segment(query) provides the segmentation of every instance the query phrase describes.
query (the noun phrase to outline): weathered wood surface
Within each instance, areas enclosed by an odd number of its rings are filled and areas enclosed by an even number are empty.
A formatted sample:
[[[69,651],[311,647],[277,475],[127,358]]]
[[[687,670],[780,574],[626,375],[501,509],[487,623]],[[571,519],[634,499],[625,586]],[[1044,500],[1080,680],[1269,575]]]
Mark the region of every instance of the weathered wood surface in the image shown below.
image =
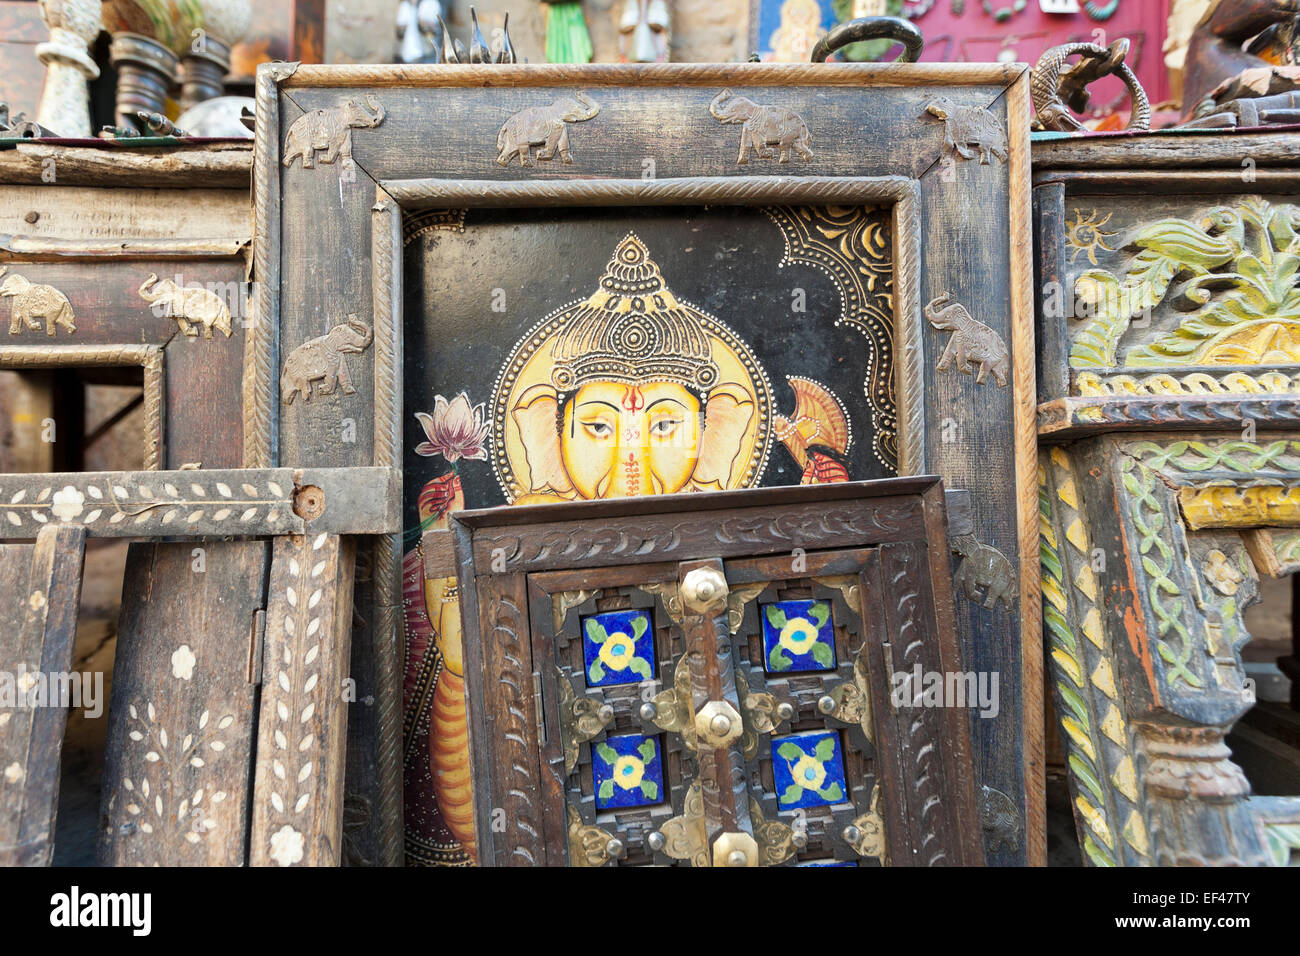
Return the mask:
[[[342,468],[234,470],[198,469],[171,471],[0,475],[0,526],[9,537],[34,537],[39,530],[61,520],[83,523],[91,537],[143,537],[154,535],[194,537],[252,537],[324,532],[357,535],[394,533],[400,528],[398,474],[390,468]]]
[[[243,141],[213,143],[187,148],[152,147],[148,148],[59,146],[36,142],[22,143],[0,154],[0,183],[25,184],[49,183],[49,161],[55,162],[57,181],[62,185],[79,186],[182,187],[188,189],[238,189],[248,187],[251,165],[252,143]]]
[[[248,798],[259,669],[255,654],[258,622],[261,615],[268,546],[264,541],[133,545],[128,560],[122,615],[118,636],[103,785],[98,857],[102,865],[242,865],[247,862]]]
[[[66,172],[56,165],[56,183],[14,184],[4,185],[5,204],[0,209],[0,234],[10,236],[12,243],[62,240],[68,243],[143,243],[167,239],[194,243],[241,242],[251,241],[251,224],[248,213],[249,191],[245,188],[206,190],[179,185],[168,188],[133,188],[120,179],[105,178],[95,184],[80,186],[64,179]],[[0,152],[0,170],[6,158],[15,155],[12,151]]]
[[[345,752],[349,706],[357,691],[349,679],[355,561],[355,541],[322,533],[309,536],[282,537],[273,542],[262,659],[262,686],[255,756],[249,864],[259,866],[335,866],[342,861]]]
[[[48,866],[52,854],[60,775],[60,762],[68,705],[81,702],[72,697],[69,683],[80,595],[85,533],[79,526],[44,528],[34,545],[0,545],[0,586],[9,596],[0,630],[0,666],[14,700],[0,705],[0,866]]]
[[[1260,166],[1289,166],[1295,163],[1295,141],[1293,133],[1262,130],[1247,130],[1228,133],[1152,132],[1136,136],[1108,137],[1073,137],[1036,140],[1031,146],[1035,179],[1048,178],[1058,169],[1089,170],[1121,169],[1128,171],[1157,168],[1183,170],[1218,166],[1241,169],[1243,158],[1250,157]]]

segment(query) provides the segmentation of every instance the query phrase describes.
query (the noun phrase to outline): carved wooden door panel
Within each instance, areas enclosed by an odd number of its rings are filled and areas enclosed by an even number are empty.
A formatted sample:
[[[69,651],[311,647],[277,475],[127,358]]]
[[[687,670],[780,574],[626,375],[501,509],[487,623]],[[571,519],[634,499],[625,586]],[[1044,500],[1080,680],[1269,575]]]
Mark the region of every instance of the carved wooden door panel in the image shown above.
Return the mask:
[[[478,578],[479,600],[525,598],[528,634],[517,651],[509,640],[481,653],[504,655],[500,686],[521,683],[510,670],[531,659],[520,705],[498,702],[477,748],[509,774],[537,766],[505,791],[528,796],[529,811],[490,807],[495,848],[486,861],[568,865],[813,866],[974,864],[980,855],[965,711],[915,706],[912,684],[923,674],[955,672],[959,667],[946,580],[930,573],[931,551],[924,540],[896,540],[876,547],[793,550],[781,555],[692,557],[688,560],[551,570],[514,576],[520,591],[493,576]],[[537,829],[537,852],[520,853],[515,841]],[[746,545],[768,552],[755,536]]]

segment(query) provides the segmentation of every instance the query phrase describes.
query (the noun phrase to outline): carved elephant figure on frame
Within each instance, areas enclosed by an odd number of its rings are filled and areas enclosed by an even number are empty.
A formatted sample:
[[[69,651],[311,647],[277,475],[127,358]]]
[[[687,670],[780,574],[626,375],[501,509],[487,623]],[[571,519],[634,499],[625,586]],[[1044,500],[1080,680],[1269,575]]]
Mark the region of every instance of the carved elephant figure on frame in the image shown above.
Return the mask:
[[[982,543],[973,535],[965,535],[953,539],[951,543],[952,551],[962,557],[953,578],[955,588],[965,594],[968,599],[975,603],[980,603],[980,589],[984,590],[982,605],[985,609],[992,609],[1000,599],[1010,611],[1017,601],[1018,579],[1008,559],[997,549]]]
[[[536,160],[551,160],[558,153],[563,163],[572,164],[568,138],[568,124],[589,121],[599,114],[600,107],[583,92],[577,92],[571,97],[560,98],[548,105],[527,108],[511,116],[501,127],[497,141],[499,153],[497,163],[505,168],[517,154],[522,167],[534,166],[532,151],[537,148]]]
[[[283,165],[291,166],[294,159],[300,158],[304,169],[313,169],[317,152],[321,153],[320,162],[331,165],[341,156],[345,164],[351,163],[352,128],[375,128],[386,118],[386,111],[372,95],[366,94],[364,104],[356,100],[350,100],[337,107],[316,109],[303,115],[293,122],[287,133]]]
[[[353,394],[357,390],[352,386],[344,355],[362,353],[373,341],[373,330],[352,315],[345,324],[336,326],[328,331],[326,335],[311,339],[294,349],[286,359],[280,381],[282,401],[288,406],[300,393],[305,401],[310,402],[314,382],[317,394],[331,394],[336,382],[344,394]]]
[[[196,325],[202,325],[204,337],[212,339],[214,327],[228,338],[232,333],[232,321],[229,309],[218,295],[201,287],[184,287],[169,279],[159,280],[156,274],[152,274],[139,286],[138,294],[147,301],[166,310],[163,314],[176,320],[181,331],[188,336],[199,335]]]
[[[1001,388],[1007,384],[1009,372],[1009,353],[1003,340],[993,329],[973,318],[967,309],[959,303],[949,303],[951,296],[947,293],[937,297],[924,307],[924,316],[935,329],[953,332],[935,369],[944,372],[955,364],[960,372],[970,375],[972,366],[977,367],[976,384],[983,384],[990,371]]]
[[[9,335],[18,335],[24,325],[31,330],[40,330],[43,322],[48,336],[56,336],[56,326],[61,326],[70,334],[76,331],[73,311],[69,301],[63,293],[49,285],[34,284],[20,274],[8,274],[0,288],[0,296],[13,298]],[[0,267],[0,276],[4,276],[8,270]]]
[[[744,97],[737,97],[728,89],[716,95],[710,103],[709,110],[713,117],[723,124],[743,124],[738,164],[748,164],[750,151],[760,158],[772,158],[772,147],[776,147],[778,162],[784,164],[789,163],[792,150],[806,161],[814,156],[809,144],[810,132],[804,119],[793,111],[783,107],[759,105]]]
[[[1007,160],[1009,153],[1007,136],[999,121],[988,109],[977,106],[958,106],[946,97],[938,97],[927,106],[926,112],[943,121],[945,130],[945,155],[954,150],[964,159],[972,159],[978,153],[982,166],[991,164],[991,155],[1003,161]]]

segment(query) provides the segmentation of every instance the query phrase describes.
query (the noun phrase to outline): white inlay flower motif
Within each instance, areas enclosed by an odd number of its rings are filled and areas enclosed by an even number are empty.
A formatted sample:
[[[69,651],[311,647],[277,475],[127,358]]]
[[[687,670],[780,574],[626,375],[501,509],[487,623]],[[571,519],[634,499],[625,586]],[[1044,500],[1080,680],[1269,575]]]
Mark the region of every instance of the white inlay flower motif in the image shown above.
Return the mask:
[[[176,678],[188,681],[192,679],[196,658],[188,644],[183,644],[172,654],[171,661],[173,674]]]
[[[51,511],[60,520],[69,521],[79,516],[84,509],[85,495],[71,485],[68,485],[53,495]]]
[[[299,862],[303,859],[304,838],[302,834],[287,824],[271,836],[271,847],[270,856],[282,867],[292,865]]]

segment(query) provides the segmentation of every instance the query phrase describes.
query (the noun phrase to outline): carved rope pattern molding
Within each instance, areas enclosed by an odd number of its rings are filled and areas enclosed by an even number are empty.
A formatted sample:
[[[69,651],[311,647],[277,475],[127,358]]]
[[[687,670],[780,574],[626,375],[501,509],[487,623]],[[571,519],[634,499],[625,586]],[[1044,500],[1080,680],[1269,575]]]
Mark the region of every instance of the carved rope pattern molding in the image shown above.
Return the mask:
[[[1097,601],[1100,584],[1092,566],[1092,548],[1082,517],[1072,462],[1063,449],[1054,448],[1040,456],[1039,487],[1043,612],[1049,646],[1049,666],[1057,702],[1057,715],[1067,752],[1073,808],[1086,862],[1100,866],[1150,863],[1148,840],[1139,804],[1132,754],[1133,738],[1121,713],[1111,650]],[[1116,847],[1116,832],[1128,847]]]

